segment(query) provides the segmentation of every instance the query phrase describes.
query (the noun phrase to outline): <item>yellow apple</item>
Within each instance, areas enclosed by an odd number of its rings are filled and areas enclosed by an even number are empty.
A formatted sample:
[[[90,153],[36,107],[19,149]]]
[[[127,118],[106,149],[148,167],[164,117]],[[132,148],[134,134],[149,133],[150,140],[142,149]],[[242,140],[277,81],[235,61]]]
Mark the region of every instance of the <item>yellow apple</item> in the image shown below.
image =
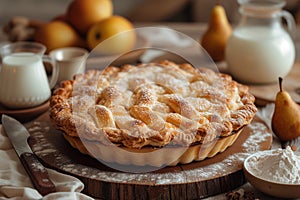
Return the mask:
[[[87,43],[90,50],[94,49],[98,52],[104,54],[114,54],[125,53],[129,51],[134,47],[136,39],[136,34],[133,25],[130,21],[125,18],[121,16],[114,15],[114,16],[105,19],[94,24],[89,30],[87,36]]]
[[[47,47],[47,52],[49,52],[54,49],[64,47],[76,46],[79,47],[84,47],[86,46],[85,42],[78,34],[73,27],[68,24],[65,22],[59,20],[55,20],[45,24],[38,29],[37,30],[34,37],[34,40],[43,44]]]
[[[66,18],[67,20],[80,34],[85,36],[89,28],[95,23],[99,21],[108,17],[112,16],[113,10],[113,5],[111,0],[73,0],[69,5],[66,14]]]

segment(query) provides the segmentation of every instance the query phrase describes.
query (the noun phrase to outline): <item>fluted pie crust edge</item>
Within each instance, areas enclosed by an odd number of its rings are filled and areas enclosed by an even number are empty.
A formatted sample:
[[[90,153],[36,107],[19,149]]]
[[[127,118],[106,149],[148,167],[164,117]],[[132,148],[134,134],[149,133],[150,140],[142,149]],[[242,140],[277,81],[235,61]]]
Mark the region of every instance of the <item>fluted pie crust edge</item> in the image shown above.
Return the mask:
[[[95,141],[91,141],[85,140],[83,143],[80,138],[68,136],[67,134],[64,134],[64,138],[71,144],[71,146],[78,150],[82,153],[88,155],[101,161],[107,163],[117,163],[123,165],[128,165],[143,166],[147,165],[156,167],[169,166],[175,166],[179,164],[186,164],[190,163],[194,161],[200,161],[215,156],[215,155],[224,151],[233,144],[242,132],[243,128],[242,127],[239,131],[229,136],[217,139],[209,143],[205,144],[199,144],[193,145],[187,148],[169,147],[170,148],[155,149],[147,147],[143,149],[131,149],[124,147],[115,147],[125,151],[123,151],[120,154],[119,151],[114,151],[111,147]],[[158,154],[149,154],[143,155],[143,153],[152,152],[150,151],[161,150]],[[141,153],[140,157],[138,155],[129,153],[127,154],[123,152],[126,151],[136,153]]]

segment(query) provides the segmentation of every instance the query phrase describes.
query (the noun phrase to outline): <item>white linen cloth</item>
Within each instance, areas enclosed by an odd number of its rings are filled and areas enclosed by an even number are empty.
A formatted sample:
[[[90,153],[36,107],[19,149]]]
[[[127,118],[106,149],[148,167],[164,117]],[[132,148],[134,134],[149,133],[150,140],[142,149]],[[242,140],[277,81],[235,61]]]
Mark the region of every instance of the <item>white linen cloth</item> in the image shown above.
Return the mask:
[[[187,47],[193,45],[190,37],[182,33],[164,26],[157,26],[155,27],[138,28],[137,30],[138,34],[149,40],[150,44],[150,46],[159,47],[178,46],[183,47]]]
[[[93,198],[79,192],[83,190],[84,186],[82,182],[76,178],[71,176],[60,173],[54,170],[48,169],[49,176],[55,185],[57,192],[42,196],[38,191],[34,189],[30,179],[22,165],[6,134],[3,130],[0,124],[0,200],[8,199],[13,200],[41,200],[39,199],[48,200],[92,200]]]
[[[183,55],[185,52],[186,54],[186,49],[190,48],[195,45],[195,41],[191,38],[188,36],[167,27],[162,26],[158,27],[152,27],[138,28],[137,31],[138,34],[149,41],[149,47],[154,48],[156,49],[149,49],[141,56],[140,60],[143,62],[151,62],[157,57],[164,55],[167,52],[158,50],[159,49],[167,49],[174,50],[174,47],[180,49],[184,49]]]

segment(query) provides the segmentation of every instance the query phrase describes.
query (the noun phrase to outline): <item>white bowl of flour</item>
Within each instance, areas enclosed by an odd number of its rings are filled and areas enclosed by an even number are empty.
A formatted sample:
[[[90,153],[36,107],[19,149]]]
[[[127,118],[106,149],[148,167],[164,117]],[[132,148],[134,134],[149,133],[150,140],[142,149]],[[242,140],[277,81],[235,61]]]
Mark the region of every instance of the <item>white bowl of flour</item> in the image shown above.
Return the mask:
[[[244,162],[244,170],[245,176],[249,183],[262,192],[275,197],[288,198],[296,198],[300,197],[300,152],[293,152],[289,146],[285,149],[277,149],[265,151],[261,151],[254,154],[248,157]]]

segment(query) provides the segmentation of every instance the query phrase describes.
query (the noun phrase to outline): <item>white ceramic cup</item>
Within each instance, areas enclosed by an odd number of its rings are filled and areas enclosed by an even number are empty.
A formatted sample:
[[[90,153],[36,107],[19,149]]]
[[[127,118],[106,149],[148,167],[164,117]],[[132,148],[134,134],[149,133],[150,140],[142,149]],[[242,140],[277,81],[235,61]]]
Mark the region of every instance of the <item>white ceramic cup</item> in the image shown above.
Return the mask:
[[[51,94],[51,90],[56,84],[58,72],[56,63],[49,57],[44,55],[46,48],[45,46],[39,43],[31,42],[17,42],[15,43],[7,44],[0,47],[1,62],[0,75],[0,103],[7,108],[18,109],[27,108],[37,106],[48,100]],[[53,68],[52,71],[52,77],[49,82],[43,62],[49,62]]]
[[[59,83],[64,80],[72,80],[75,74],[83,73],[85,72],[86,64],[86,60],[88,56],[88,51],[82,48],[74,47],[67,47],[65,48],[59,48],[54,50],[49,53],[49,56],[55,60],[58,66],[59,71],[57,83]]]

